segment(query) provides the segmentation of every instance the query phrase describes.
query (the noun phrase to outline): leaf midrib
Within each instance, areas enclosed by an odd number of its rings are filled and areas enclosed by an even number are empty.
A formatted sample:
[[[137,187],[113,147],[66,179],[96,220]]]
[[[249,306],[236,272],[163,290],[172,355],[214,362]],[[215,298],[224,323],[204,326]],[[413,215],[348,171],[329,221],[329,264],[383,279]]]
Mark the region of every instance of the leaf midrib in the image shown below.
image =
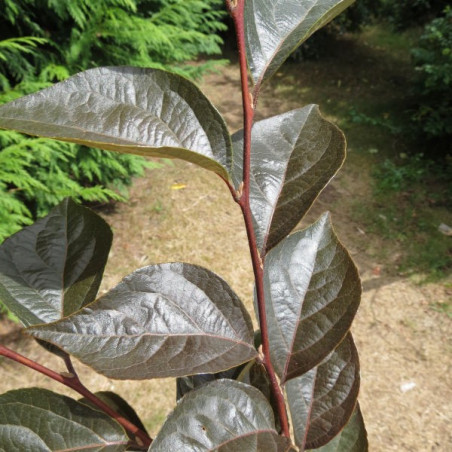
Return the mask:
[[[238,345],[245,345],[249,348],[254,349],[254,346],[243,340],[237,340],[233,338],[228,338],[224,336],[217,335],[209,333],[199,334],[201,333],[147,333],[137,334],[117,335],[119,334],[104,335],[84,334],[67,332],[55,331],[47,331],[47,326],[43,326],[42,330],[47,333],[53,334],[79,337],[94,338],[127,338],[134,339],[132,338],[151,337],[198,337],[196,336],[213,338],[220,339],[227,342],[231,342]],[[42,329],[38,326],[29,328],[30,330],[34,330],[39,332]]]

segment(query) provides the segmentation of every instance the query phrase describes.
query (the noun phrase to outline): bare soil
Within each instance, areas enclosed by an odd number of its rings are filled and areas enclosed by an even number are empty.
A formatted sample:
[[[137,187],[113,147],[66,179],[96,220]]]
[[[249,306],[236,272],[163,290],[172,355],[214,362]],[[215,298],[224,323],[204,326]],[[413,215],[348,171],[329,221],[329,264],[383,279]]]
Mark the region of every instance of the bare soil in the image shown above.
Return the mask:
[[[324,210],[330,210],[337,233],[354,258],[360,270],[363,283],[362,303],[353,327],[353,332],[360,355],[362,372],[360,402],[367,427],[371,451],[379,452],[398,451],[452,451],[452,375],[451,318],[432,309],[432,304],[444,302],[450,297],[450,285],[442,283],[419,286],[413,281],[390,273],[388,262],[376,261],[371,250],[383,246],[379,238],[366,232],[350,215],[351,202],[366,202],[370,193],[368,171],[361,157],[351,149],[350,157],[340,173],[320,196],[300,227],[314,221]],[[115,234],[112,250],[101,291],[109,290],[123,277],[137,268],[153,263],[175,261],[184,261],[208,267],[227,280],[252,311],[252,272],[240,210],[232,200],[229,191],[219,178],[190,164],[176,162],[159,170],[149,172],[145,178],[136,181],[130,192],[130,203],[116,206],[113,212],[104,213]],[[173,380],[133,382],[115,381],[96,375],[83,365],[76,363],[85,384],[94,390],[114,390],[128,400],[154,435],[174,405],[175,387]],[[232,130],[239,129],[241,118],[241,100],[238,91],[238,71],[234,64],[203,80],[203,89],[224,115]],[[263,91],[259,113],[261,117],[270,116],[307,103],[311,99],[301,91],[289,101],[279,96],[285,81],[298,77],[296,68],[291,67]],[[61,362],[21,334],[13,324],[3,321],[0,325],[0,340],[27,356],[53,368],[64,370]],[[0,392],[23,386],[42,386],[73,395],[37,374],[5,360],[0,360]],[[311,77],[315,77],[315,71],[327,70],[313,64]]]

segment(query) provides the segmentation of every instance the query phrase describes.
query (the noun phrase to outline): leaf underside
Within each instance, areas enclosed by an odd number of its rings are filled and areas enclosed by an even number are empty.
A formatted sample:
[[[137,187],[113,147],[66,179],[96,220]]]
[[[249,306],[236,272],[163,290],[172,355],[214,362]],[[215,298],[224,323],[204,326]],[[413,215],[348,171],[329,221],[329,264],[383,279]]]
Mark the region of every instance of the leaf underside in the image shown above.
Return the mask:
[[[302,451],[306,448],[317,448],[326,444],[342,430],[349,420],[354,410],[358,395],[360,382],[358,354],[350,332],[337,348],[320,364],[303,375],[286,382],[287,397],[291,414],[296,444]]]
[[[269,333],[271,359],[282,382],[299,376],[307,372],[318,364],[342,341],[349,329],[358,307],[361,293],[361,286],[358,272],[351,258],[336,236],[332,227],[329,214],[324,214],[318,221],[305,230],[296,232],[285,239],[268,253],[264,270],[264,288],[266,296],[266,309]]]
[[[279,2],[264,0],[246,0],[245,5],[245,33],[247,58],[254,84],[258,86],[265,80],[270,79],[278,69],[293,51],[316,31],[321,28],[354,2],[354,0],[301,0]]]
[[[149,449],[150,452],[186,451],[207,452],[213,451],[230,452],[244,451],[249,452],[284,452],[294,451],[287,439],[278,435],[275,429],[272,409],[263,395],[254,387],[232,380],[218,380],[188,393],[180,401],[168,418]]]
[[[44,389],[34,388],[29,388],[10,391],[0,396],[0,450],[9,451],[29,450],[34,452],[69,451],[81,450],[90,452],[99,451],[118,452],[126,450],[129,439],[120,425],[104,413],[91,408],[68,397],[60,395]]]
[[[67,197],[46,216],[7,239],[0,247],[0,299],[20,320],[26,326],[56,321],[78,310],[95,299],[99,287],[110,248],[112,239],[111,230],[104,220],[89,209],[79,206]]]
[[[26,330],[33,336],[52,343],[108,377],[120,379],[138,379],[185,376],[201,373],[214,373],[228,369],[253,359],[257,354],[253,341],[252,323],[249,314],[237,296],[223,279],[208,270],[194,265],[178,263],[149,266],[135,271],[107,294],[80,311],[60,321],[47,325],[39,326]]]
[[[221,116],[199,89],[190,81],[182,77],[162,70],[125,67],[104,67],[84,71],[46,89],[0,106],[0,128],[11,129],[28,134],[72,142],[102,149],[154,157],[179,158],[196,164],[213,171],[227,180],[232,161],[232,151],[229,134]]]
[[[275,246],[288,235],[304,216],[316,198],[342,165],[345,158],[345,139],[343,133],[334,125],[322,117],[316,104],[308,106],[260,121],[253,126],[252,134],[250,204],[258,246],[262,254]],[[243,146],[243,132],[241,131],[232,136],[234,151],[233,181],[237,189],[242,179],[243,157],[240,151]]]

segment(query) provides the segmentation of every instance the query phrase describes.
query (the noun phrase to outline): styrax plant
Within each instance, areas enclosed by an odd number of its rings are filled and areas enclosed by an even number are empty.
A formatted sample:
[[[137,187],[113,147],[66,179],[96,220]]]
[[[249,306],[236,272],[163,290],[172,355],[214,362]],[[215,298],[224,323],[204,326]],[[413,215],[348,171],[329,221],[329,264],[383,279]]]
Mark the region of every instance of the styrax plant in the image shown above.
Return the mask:
[[[107,224],[93,212],[66,199],[45,217],[6,240],[0,249],[0,299],[25,324],[26,332],[63,359],[68,371],[58,373],[0,345],[0,354],[34,369],[78,392],[84,398],[76,400],[39,388],[13,390],[0,396],[0,449],[10,451],[128,450],[171,451],[272,452],[317,449],[323,451],[367,451],[366,433],[357,402],[359,383],[358,355],[349,330],[360,300],[361,288],[357,269],[333,230],[328,212],[305,230],[291,233],[319,194],[342,165],[345,155],[345,138],[339,129],[321,116],[317,106],[310,105],[253,123],[261,87],[297,46],[351,4],[353,0],[225,0],[236,30],[240,65],[244,128],[230,137],[224,119],[191,81],[163,70],[126,67],[107,67],[87,70],[49,88],[0,107],[0,127],[109,150],[158,157],[184,159],[216,173],[226,184],[243,213],[255,277],[255,308],[260,330],[254,333],[251,318],[240,299],[223,279],[205,268],[185,263],[165,263],[139,268],[101,298],[96,298],[113,236]],[[80,381],[70,357],[75,357],[101,374],[118,379],[177,378],[178,403],[154,439],[149,436],[133,409],[118,395],[108,392],[93,394]]]

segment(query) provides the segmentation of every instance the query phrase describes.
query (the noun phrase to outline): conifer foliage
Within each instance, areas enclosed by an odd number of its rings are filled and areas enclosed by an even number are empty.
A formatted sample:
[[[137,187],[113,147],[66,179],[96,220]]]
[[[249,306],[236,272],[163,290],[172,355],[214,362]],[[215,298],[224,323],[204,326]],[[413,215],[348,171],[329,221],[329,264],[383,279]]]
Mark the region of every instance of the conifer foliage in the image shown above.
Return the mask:
[[[236,31],[239,54],[243,108],[243,129],[231,136],[221,115],[194,83],[180,75],[156,68],[106,67],[85,70],[56,85],[0,106],[0,128],[126,153],[182,159],[216,173],[227,186],[243,215],[254,274],[254,307],[259,328],[256,332],[244,303],[225,280],[205,267],[182,262],[156,263],[136,270],[103,296],[97,294],[112,242],[112,233],[106,222],[92,211],[67,198],[43,218],[7,239],[0,247],[0,298],[20,320],[29,334],[62,359],[67,371],[61,373],[30,360],[0,343],[0,355],[27,366],[75,390],[82,398],[78,400],[37,388],[19,389],[0,395],[0,448],[13,451],[21,441],[26,450],[97,450],[165,452],[293,452],[314,449],[320,451],[367,452],[367,435],[357,400],[360,384],[358,353],[350,329],[361,298],[361,286],[357,268],[336,235],[328,212],[304,230],[292,232],[319,194],[341,167],[345,156],[345,137],[335,125],[323,118],[317,105],[310,105],[256,122],[260,89],[272,77],[294,49],[351,4],[353,0],[319,0],[305,1],[225,0]],[[132,408],[115,393],[93,394],[83,385],[72,362],[72,356],[109,378],[137,380],[172,377],[176,379],[178,403],[153,439]]]
[[[6,0],[0,11],[0,104],[39,90],[64,79],[74,73],[94,66],[109,65],[129,65],[172,69],[182,75],[189,77],[198,77],[217,63],[213,62],[187,66],[186,62],[197,58],[201,54],[219,54],[221,41],[217,33],[225,27],[220,20],[225,12],[218,8],[222,0],[75,0]],[[82,201],[100,203],[112,200],[125,200],[128,186],[134,176],[142,176],[145,168],[156,168],[162,165],[134,155],[115,154],[74,144],[65,144],[0,131],[0,243],[9,235],[48,211],[67,195]]]

